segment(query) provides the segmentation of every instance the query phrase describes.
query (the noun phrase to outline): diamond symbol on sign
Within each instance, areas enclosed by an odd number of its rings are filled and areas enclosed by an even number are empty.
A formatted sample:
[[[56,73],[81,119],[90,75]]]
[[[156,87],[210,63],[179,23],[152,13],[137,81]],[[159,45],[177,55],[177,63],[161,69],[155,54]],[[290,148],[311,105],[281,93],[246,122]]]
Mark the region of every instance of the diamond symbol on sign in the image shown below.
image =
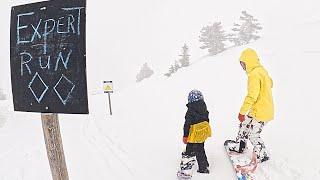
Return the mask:
[[[73,91],[75,86],[73,82],[71,81],[66,77],[62,74],[61,77],[57,83],[53,88],[55,92],[63,104],[66,105],[71,96],[72,91]]]
[[[34,96],[38,103],[40,103],[42,100],[45,94],[48,90],[49,89],[47,85],[44,82],[38,73],[37,71],[34,76],[30,82],[28,86],[28,87]],[[41,86],[45,87],[42,89],[40,89],[40,85]]]

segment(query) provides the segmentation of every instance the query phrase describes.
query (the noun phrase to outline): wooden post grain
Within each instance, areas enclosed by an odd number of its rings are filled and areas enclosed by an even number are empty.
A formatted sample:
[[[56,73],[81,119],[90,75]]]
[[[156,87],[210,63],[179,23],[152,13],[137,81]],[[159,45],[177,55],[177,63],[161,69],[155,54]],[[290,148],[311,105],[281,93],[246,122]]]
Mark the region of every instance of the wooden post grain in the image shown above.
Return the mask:
[[[53,180],[68,180],[68,174],[65,160],[61,136],[60,131],[58,116],[58,114],[52,113],[43,113],[42,115],[41,113],[42,124],[47,153]]]

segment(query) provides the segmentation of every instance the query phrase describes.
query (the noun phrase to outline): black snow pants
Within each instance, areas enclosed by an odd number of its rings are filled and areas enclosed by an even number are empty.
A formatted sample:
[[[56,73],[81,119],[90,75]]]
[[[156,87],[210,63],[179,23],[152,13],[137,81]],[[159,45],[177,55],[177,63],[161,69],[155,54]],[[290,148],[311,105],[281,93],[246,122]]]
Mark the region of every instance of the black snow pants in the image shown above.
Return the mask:
[[[208,164],[207,158],[204,147],[204,143],[188,143],[186,147],[186,154],[189,156],[196,156],[197,162],[200,170],[207,169],[205,168],[209,167],[209,162]]]

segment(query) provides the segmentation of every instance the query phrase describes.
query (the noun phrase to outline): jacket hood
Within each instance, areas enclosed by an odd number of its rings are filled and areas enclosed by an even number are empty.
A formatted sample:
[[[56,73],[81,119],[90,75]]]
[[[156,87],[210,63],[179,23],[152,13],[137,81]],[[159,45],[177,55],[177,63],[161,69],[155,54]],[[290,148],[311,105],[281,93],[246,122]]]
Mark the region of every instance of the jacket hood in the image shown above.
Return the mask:
[[[248,73],[250,72],[257,67],[261,66],[260,62],[259,61],[258,55],[257,55],[256,51],[250,48],[246,49],[242,52],[242,53],[239,60],[245,63],[246,65],[246,72]]]

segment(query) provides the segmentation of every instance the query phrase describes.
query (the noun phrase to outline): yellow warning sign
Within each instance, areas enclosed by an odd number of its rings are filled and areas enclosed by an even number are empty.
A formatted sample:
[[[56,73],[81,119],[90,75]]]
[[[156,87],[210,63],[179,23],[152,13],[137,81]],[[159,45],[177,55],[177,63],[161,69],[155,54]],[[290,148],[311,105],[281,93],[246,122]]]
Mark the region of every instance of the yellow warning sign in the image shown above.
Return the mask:
[[[112,88],[108,85],[107,84],[104,88],[104,91],[112,91]]]
[[[113,85],[112,81],[104,81],[103,84],[103,89],[105,93],[110,93],[111,92],[112,94],[113,90]]]

